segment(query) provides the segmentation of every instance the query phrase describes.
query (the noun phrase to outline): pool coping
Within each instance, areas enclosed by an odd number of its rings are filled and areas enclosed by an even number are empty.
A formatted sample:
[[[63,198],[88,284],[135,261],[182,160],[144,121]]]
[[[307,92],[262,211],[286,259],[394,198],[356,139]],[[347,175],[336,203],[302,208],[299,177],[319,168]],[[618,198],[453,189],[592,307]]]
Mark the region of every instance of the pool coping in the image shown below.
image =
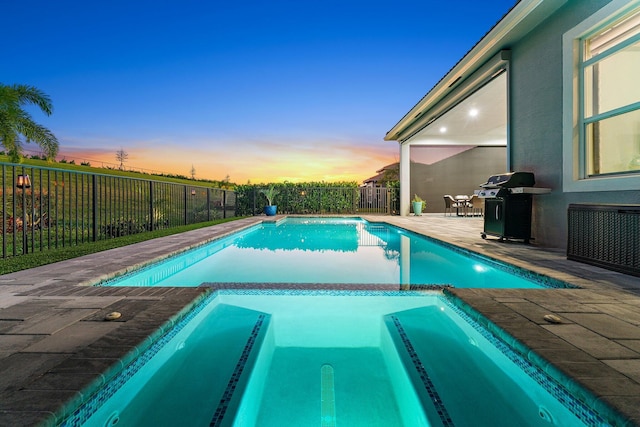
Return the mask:
[[[49,417],[108,367],[108,362],[123,356],[200,295],[207,288],[115,288],[79,286],[133,267],[206,242],[260,222],[266,217],[253,217],[100,253],[8,275],[0,276],[0,356],[2,360],[0,387],[0,424],[19,425],[49,425]],[[479,221],[424,215],[420,217],[377,217],[361,215],[364,219],[389,223],[485,255],[494,255],[503,248],[507,255],[497,259],[582,287],[577,289],[511,290],[450,289],[446,291],[457,296],[596,395],[628,416],[630,425],[638,425],[640,418],[640,317],[640,297],[628,278],[599,268],[566,261],[560,252],[521,245],[499,245],[467,236],[469,230],[480,233]],[[104,314],[124,306],[122,319],[117,322],[104,322]],[[542,319],[542,313],[556,313],[563,321],[559,324],[549,324]],[[607,326],[623,325],[624,336],[599,325],[599,319]],[[540,253],[548,254],[553,266],[539,262]],[[456,235],[454,226],[467,228]],[[81,367],[70,366],[80,360]]]
[[[625,417],[598,399],[593,395],[553,366],[536,355],[506,332],[456,296],[433,287],[415,286],[411,290],[357,289],[316,289],[283,287],[258,289],[243,283],[244,287],[216,289],[200,295],[151,335],[147,340],[123,357],[121,366],[113,366],[83,391],[83,397],[78,397],[60,409],[52,418],[62,421],[63,427],[81,425],[108,399],[139,370],[174,336],[219,295],[317,296],[410,297],[432,295],[441,296],[442,302],[488,340],[504,355],[517,365],[551,395],[563,402],[564,406],[588,425],[601,426],[604,421],[618,426]],[[389,315],[397,329],[403,345],[420,376],[430,396],[434,393],[433,402],[444,425],[454,426],[429,377],[396,315]],[[225,411],[230,401],[238,398],[232,395],[240,376],[248,357],[251,347],[244,346],[247,355],[239,360],[218,408],[215,412],[211,424],[218,425],[223,421]],[[254,330],[262,324],[265,315],[261,314]],[[256,333],[250,337],[248,344],[254,342]]]

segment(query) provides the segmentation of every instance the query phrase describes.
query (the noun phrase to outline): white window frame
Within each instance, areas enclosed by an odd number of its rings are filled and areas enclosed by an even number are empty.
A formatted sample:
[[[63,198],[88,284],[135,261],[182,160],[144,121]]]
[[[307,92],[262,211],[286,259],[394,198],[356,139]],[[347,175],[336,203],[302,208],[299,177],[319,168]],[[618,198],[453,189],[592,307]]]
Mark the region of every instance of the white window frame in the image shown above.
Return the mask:
[[[640,174],[587,177],[586,168],[584,133],[579,130],[583,125],[580,101],[582,96],[580,63],[582,59],[581,39],[598,29],[605,27],[640,7],[640,0],[612,0],[610,3],[570,30],[563,35],[563,192],[570,192],[640,190]]]

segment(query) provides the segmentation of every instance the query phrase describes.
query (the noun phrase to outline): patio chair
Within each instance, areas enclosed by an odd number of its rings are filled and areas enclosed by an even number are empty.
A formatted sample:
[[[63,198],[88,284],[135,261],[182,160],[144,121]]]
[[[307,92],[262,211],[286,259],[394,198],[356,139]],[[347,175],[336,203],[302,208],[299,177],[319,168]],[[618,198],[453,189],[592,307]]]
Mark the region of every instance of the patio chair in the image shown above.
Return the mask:
[[[467,208],[471,210],[471,215],[476,217],[476,213],[479,216],[483,216],[484,208],[484,199],[479,197],[475,194],[473,194],[467,202]]]
[[[451,195],[444,195],[445,209],[444,213],[445,217],[448,209],[450,215],[451,217],[452,209],[456,209],[456,211],[461,208],[465,208],[461,204],[456,201]]]

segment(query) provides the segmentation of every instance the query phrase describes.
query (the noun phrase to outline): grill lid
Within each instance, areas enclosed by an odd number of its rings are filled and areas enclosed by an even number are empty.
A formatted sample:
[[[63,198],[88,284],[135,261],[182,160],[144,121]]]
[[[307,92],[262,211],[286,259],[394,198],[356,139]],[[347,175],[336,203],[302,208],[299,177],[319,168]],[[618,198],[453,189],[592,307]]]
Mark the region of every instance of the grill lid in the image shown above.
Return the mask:
[[[480,185],[480,187],[487,188],[495,188],[530,187],[535,184],[534,174],[530,172],[514,172],[510,173],[494,175],[489,178],[486,183]]]

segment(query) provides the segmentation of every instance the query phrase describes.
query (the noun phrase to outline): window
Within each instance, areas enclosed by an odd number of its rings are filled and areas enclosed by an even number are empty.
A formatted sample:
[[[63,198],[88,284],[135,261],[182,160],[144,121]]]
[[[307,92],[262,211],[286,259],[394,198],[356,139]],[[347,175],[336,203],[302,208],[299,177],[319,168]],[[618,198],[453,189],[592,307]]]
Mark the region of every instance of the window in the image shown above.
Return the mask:
[[[583,118],[582,130],[586,148],[587,176],[615,173],[640,172],[640,86],[637,81],[640,74],[640,10],[583,40],[581,69]]]
[[[564,35],[565,51],[564,81],[565,87],[564,187],[566,191],[578,191],[636,189],[640,188],[640,85],[637,80],[640,75],[640,1],[616,0]]]

